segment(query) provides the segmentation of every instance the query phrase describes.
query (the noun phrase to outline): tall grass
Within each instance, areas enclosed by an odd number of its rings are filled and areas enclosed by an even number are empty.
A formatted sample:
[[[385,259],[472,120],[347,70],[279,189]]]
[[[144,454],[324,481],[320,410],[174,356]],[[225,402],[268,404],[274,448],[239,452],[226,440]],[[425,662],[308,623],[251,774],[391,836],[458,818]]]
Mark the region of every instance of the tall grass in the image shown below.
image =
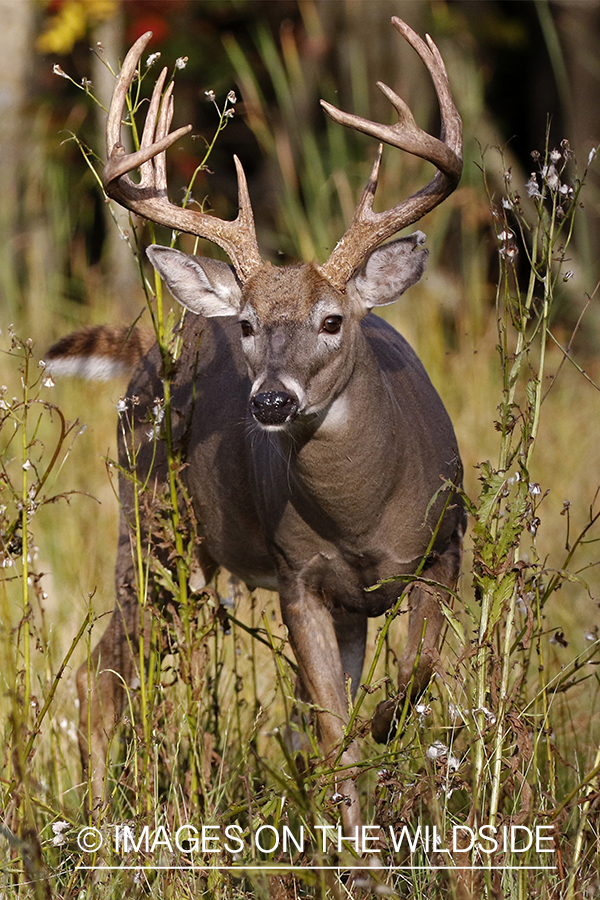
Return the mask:
[[[395,689],[397,648],[402,645],[406,604],[373,625],[364,683],[351,714],[347,738],[358,739],[364,752],[359,783],[365,823],[381,826],[380,863],[401,868],[372,872],[375,895],[589,897],[597,888],[598,711],[598,473],[578,455],[578,441],[593,443],[598,401],[593,370],[583,374],[556,311],[569,280],[570,246],[585,189],[586,170],[578,176],[567,145],[542,148],[528,184],[494,155],[476,184],[472,165],[465,186],[428,223],[432,275],[394,313],[418,347],[454,418],[466,467],[465,490],[472,521],[458,595],[445,612],[448,625],[441,666],[425,695],[402,711],[402,728],[386,748],[375,746],[367,732],[374,705]],[[97,516],[114,518],[117,500],[109,498],[119,465],[109,463],[100,507],[77,493],[116,451],[101,443],[76,455],[90,437],[46,399],[57,391],[38,365],[32,344],[9,333],[2,368],[7,387],[0,400],[2,468],[2,707],[4,726],[0,895],[20,897],[189,897],[348,896],[347,879],[315,865],[356,866],[354,846],[320,848],[318,826],[339,822],[334,763],[320,758],[308,704],[292,717],[295,669],[273,595],[245,592],[225,574],[199,594],[189,584],[196,525],[182,489],[177,444],[170,432],[169,375],[178,353],[176,322],[164,306],[160,282],[143,279],[165,370],[165,389],[148,429],[167,446],[169,479],[154,503],[150,530],[141,525],[148,498],[133,436],[131,401],[119,401],[120,386],[108,388],[112,409],[95,420],[118,418],[135,495],[132,547],[141,615],[148,622],[139,656],[144,678],[130,693],[123,723],[113,741],[104,805],[96,822],[104,844],[97,852],[81,841],[82,826],[89,821],[74,737],[73,691],[66,679],[75,662],[85,661],[99,634],[98,609],[110,604],[110,573],[64,559],[111,543]],[[286,253],[321,258],[343,230],[350,202],[369,169],[353,136],[327,129],[320,147],[311,134],[296,149],[270,127],[269,112],[240,47],[230,39],[226,47],[237,68],[251,122],[265,151],[276,155],[283,189],[278,223],[289,235]],[[256,38],[288,126],[305,87],[300,51],[286,30],[281,50],[268,32],[258,28]],[[452,850],[452,827],[548,826],[542,849],[470,850],[465,829]],[[187,824],[218,828],[239,825],[243,846],[214,853],[175,846],[164,838]],[[250,840],[262,826],[313,835],[305,850],[266,852]],[[393,839],[403,829],[436,828],[450,853],[394,848]],[[405,164],[391,154],[382,194],[407,194]],[[303,730],[309,750],[302,766],[291,756],[283,736],[286,728]],[[498,250],[496,290],[486,282],[490,239]],[[459,274],[447,275],[444,256],[453,250],[460,260]],[[62,406],[72,409],[79,386],[64,387]],[[107,389],[85,388],[99,405]],[[451,81],[465,76],[456,59]],[[131,828],[116,842],[115,825]],[[259,871],[268,863],[294,868]],[[294,152],[304,160],[294,174]]]

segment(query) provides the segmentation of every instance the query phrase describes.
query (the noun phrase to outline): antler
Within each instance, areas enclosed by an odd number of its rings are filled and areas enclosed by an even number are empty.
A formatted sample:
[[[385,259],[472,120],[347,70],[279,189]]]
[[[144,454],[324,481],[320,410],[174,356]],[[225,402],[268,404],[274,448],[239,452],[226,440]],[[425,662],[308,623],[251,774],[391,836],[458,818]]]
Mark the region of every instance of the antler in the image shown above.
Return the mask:
[[[385,126],[339,110],[321,99],[321,105],[334,121],[378,138],[383,141],[431,162],[439,169],[433,179],[422,189],[390,210],[379,213],[373,213],[373,201],[377,185],[383,146],[379,145],[378,153],[370,178],[347,231],[321,269],[324,276],[337,288],[342,289],[368,254],[387,238],[421,218],[446,198],[458,185],[462,169],[462,122],[452,99],[448,78],[444,63],[437,47],[428,34],[425,42],[401,19],[393,16],[392,23],[417,52],[427,67],[436,89],[442,119],[441,140],[436,139],[418,127],[408,106],[394,91],[381,82],[376,83],[398,112],[398,124]]]
[[[245,282],[262,264],[257,241],[253,214],[244,172],[238,157],[234,157],[237,172],[239,213],[234,221],[222,220],[198,211],[177,206],[167,200],[166,149],[191,130],[191,124],[169,133],[173,112],[173,84],[169,85],[161,102],[161,95],[167,73],[166,68],[161,72],[154,89],[147,114],[139,151],[127,154],[121,142],[121,123],[127,93],[140,59],[153,34],[147,31],[130,49],[125,59],[113,93],[107,120],[106,132],[108,160],[103,171],[103,182],[108,196],[135,213],[163,225],[213,241],[227,253],[240,279]],[[137,185],[129,177],[129,173],[139,167],[142,178]]]

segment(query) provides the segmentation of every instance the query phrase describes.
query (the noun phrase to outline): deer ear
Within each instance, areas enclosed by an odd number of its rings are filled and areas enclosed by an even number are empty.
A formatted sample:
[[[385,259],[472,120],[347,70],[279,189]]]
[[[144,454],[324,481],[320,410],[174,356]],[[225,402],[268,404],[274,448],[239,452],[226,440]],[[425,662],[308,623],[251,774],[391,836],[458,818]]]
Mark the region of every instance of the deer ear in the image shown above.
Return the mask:
[[[188,255],[174,249],[158,245],[151,245],[146,250],[147,256],[164,281],[175,299],[192,312],[207,317],[238,315],[241,303],[241,287],[231,267],[225,262]]]
[[[347,290],[351,296],[357,296],[367,309],[392,303],[397,300],[402,293],[419,280],[424,271],[429,251],[420,248],[427,238],[423,232],[418,231],[408,237],[397,239],[374,250],[347,285]]]

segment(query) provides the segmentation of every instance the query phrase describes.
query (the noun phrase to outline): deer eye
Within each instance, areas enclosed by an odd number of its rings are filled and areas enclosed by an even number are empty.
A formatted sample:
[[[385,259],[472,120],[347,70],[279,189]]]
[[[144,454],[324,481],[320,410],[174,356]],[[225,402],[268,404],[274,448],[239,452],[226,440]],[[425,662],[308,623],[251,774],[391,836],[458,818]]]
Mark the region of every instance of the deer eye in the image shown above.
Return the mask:
[[[253,335],[254,331],[251,323],[246,320],[240,322],[242,334],[243,337],[248,337]]]
[[[343,318],[339,315],[329,315],[323,321],[321,327],[321,331],[330,334],[337,334],[341,328]]]

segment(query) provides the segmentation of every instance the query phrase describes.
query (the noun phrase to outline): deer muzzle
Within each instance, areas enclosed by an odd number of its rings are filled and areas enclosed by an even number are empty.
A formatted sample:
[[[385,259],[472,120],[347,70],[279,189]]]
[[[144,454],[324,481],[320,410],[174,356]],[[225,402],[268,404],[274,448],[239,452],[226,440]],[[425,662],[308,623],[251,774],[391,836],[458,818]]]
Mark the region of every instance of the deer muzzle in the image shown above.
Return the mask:
[[[299,409],[298,399],[285,391],[268,390],[256,394],[251,398],[250,406],[253,417],[263,426],[280,427],[294,419]]]

